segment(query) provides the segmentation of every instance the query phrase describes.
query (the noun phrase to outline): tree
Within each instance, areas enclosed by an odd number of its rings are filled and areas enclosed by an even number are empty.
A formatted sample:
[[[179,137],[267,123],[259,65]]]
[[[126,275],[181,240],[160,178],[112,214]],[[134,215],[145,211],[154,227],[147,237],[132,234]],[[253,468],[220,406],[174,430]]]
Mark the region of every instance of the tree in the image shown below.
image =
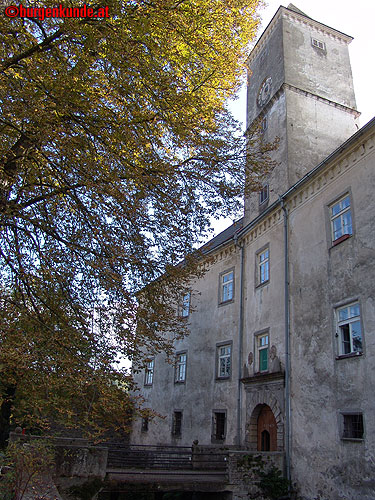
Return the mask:
[[[198,273],[199,253],[191,253],[200,236],[206,234],[210,215],[226,215],[239,208],[242,191],[259,187],[259,177],[269,166],[270,145],[261,145],[246,164],[246,142],[224,104],[237,91],[249,41],[255,36],[259,0],[110,0],[107,7],[111,18],[42,18],[1,18],[0,157],[0,306],[4,316],[0,328],[0,355],[2,419],[26,426],[43,427],[55,421],[100,432],[108,426],[124,427],[132,407],[126,393],[132,380],[116,361],[122,356],[139,362],[146,347],[150,351],[171,350],[171,339],[164,336],[165,330],[181,335],[185,330],[174,309],[190,278]],[[142,311],[133,297],[146,283],[150,284],[142,297]],[[47,0],[44,7],[55,7],[53,1]],[[133,326],[138,313],[138,332]],[[91,4],[97,13],[100,6]]]

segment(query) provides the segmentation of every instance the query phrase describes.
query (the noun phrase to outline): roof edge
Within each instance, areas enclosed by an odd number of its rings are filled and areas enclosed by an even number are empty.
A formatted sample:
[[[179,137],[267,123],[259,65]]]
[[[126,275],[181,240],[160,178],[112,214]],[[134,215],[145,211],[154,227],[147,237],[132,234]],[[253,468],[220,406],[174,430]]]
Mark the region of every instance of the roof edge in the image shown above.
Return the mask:
[[[232,244],[245,237],[248,232],[266,217],[295,191],[309,181],[313,176],[319,172],[332,161],[352,146],[359,138],[367,133],[373,128],[375,129],[375,117],[366,124],[337,148],[333,152],[286,191],[278,197],[280,198],[274,202],[265,210],[246,225],[233,233],[234,234],[218,245],[204,252],[204,255],[208,255],[230,244]],[[205,244],[204,246],[209,245],[213,240],[231,228],[238,227],[243,218],[240,218],[214,238]],[[202,251],[204,247],[201,248]]]
[[[322,26],[326,32],[332,36],[335,36],[346,42],[348,45],[353,39],[353,37],[344,33],[321,22],[315,20],[302,12],[298,12],[294,10],[284,6],[280,5],[278,9],[264,30],[252,49],[247,59],[247,63],[251,62],[260,50],[263,45],[271,32],[272,32],[273,28],[280,17],[283,11],[298,18],[306,24],[310,24],[316,28],[322,29]]]

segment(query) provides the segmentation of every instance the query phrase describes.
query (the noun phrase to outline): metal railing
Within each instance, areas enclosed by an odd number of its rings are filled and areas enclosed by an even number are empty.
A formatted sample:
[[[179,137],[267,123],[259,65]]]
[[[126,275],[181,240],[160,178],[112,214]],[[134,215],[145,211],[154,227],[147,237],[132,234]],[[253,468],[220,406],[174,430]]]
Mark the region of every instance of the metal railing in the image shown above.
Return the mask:
[[[212,471],[219,471],[226,472],[227,466],[227,454],[222,452],[218,452],[213,448],[207,449],[203,449],[179,446],[157,446],[135,445],[113,445],[109,447],[108,456],[107,468],[126,469],[144,469],[177,470]]]

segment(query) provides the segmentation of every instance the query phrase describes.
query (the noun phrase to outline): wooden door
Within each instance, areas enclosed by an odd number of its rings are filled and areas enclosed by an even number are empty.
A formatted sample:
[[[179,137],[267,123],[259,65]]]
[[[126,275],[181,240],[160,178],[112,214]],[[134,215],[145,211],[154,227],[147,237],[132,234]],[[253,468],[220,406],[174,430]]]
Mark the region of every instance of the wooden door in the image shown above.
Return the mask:
[[[261,410],[258,417],[257,424],[257,451],[277,451],[277,426],[275,418],[272,411],[270,407],[266,405],[264,405]]]

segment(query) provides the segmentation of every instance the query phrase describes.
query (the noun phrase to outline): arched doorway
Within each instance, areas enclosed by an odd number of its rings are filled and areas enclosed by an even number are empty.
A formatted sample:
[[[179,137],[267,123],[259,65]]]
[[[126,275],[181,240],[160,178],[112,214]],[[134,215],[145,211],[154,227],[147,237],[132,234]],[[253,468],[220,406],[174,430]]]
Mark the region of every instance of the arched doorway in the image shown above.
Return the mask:
[[[262,405],[257,420],[257,451],[277,451],[277,425],[276,420],[271,409],[268,405]]]

